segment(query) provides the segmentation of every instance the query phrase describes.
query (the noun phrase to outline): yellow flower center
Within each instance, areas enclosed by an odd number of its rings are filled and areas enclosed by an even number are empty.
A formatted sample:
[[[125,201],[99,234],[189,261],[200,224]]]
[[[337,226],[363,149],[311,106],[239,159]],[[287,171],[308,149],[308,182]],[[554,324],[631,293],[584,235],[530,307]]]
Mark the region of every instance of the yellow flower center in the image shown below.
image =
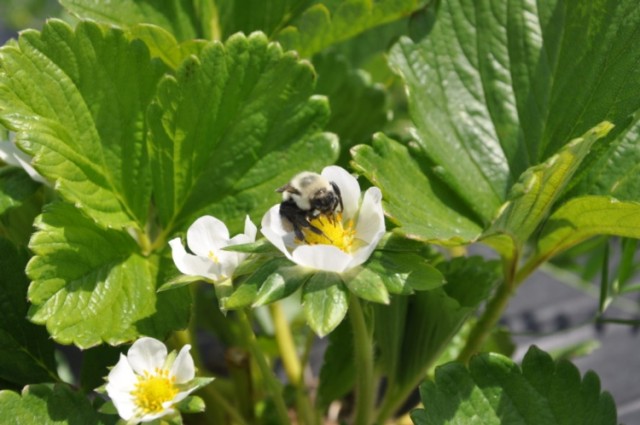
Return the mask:
[[[178,389],[175,384],[175,377],[171,376],[170,372],[165,369],[156,369],[154,375],[147,372],[137,377],[138,381],[135,385],[135,389],[131,393],[134,398],[134,402],[143,414],[150,414],[162,412],[164,410],[163,403],[170,401],[178,394]]]
[[[345,252],[350,253],[354,249],[355,237],[355,232],[353,220],[349,220],[347,223],[343,223],[341,213],[337,213],[332,215],[321,215],[309,221],[310,224],[321,231],[321,234],[316,233],[308,228],[302,228],[306,243],[310,245],[323,244],[333,245]]]
[[[213,262],[219,265],[220,261],[216,254],[211,250],[208,253],[208,258]]]

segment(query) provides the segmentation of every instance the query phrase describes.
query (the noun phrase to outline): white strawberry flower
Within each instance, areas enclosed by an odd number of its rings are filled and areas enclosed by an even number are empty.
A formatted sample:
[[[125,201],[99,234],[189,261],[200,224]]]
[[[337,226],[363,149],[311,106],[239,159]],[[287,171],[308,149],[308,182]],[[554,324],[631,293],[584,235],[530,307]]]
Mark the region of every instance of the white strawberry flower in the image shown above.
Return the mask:
[[[10,131],[8,140],[0,140],[0,159],[8,165],[23,168],[34,181],[48,185],[47,180],[34,169],[31,164],[32,158],[27,154],[18,148],[15,143],[15,133],[11,132]]]
[[[119,416],[130,424],[148,422],[167,415],[176,413],[175,405],[186,398],[193,391],[200,387],[193,381],[195,376],[195,368],[193,360],[189,352],[191,345],[184,345],[176,357],[175,351],[168,355],[166,346],[161,342],[153,338],[143,337],[134,342],[126,356],[121,354],[118,363],[111,370],[107,378],[106,390],[118,412]]]
[[[187,252],[180,239],[176,238],[169,242],[174,262],[179,271],[186,275],[203,277],[214,282],[219,282],[230,278],[238,265],[246,258],[247,254],[229,251],[222,249],[229,246],[254,242],[258,230],[247,215],[245,222],[245,228],[243,233],[230,238],[229,232],[225,224],[217,218],[210,216],[203,216],[195,221],[189,228],[187,232],[187,244],[189,249],[193,254]]]
[[[360,187],[355,177],[339,166],[329,166],[322,170],[321,175],[338,186],[342,198],[343,210],[332,217],[320,216],[310,221],[313,226],[320,230],[321,234],[315,233],[303,228],[305,241],[297,240],[291,226],[279,216],[280,204],[274,205],[262,218],[261,231],[266,238],[292,261],[301,266],[323,271],[343,273],[364,263],[371,255],[385,232],[384,215],[381,202],[382,198],[381,191],[376,187],[369,188],[362,197]]]

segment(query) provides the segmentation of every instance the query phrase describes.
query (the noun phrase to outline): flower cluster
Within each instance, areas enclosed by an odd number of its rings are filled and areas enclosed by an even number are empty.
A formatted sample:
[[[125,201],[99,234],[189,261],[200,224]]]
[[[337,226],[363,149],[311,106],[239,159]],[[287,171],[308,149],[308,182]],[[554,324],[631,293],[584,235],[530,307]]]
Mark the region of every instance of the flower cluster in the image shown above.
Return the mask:
[[[321,176],[336,184],[341,194],[343,208],[335,214],[317,216],[309,222],[319,233],[304,229],[304,241],[297,239],[293,230],[280,213],[280,204],[273,205],[264,216],[261,225],[261,233],[289,259],[298,265],[321,271],[343,273],[364,263],[370,256],[385,232],[384,216],[381,202],[382,196],[379,188],[371,187],[362,196],[360,187],[355,177],[339,166],[330,166],[322,169]],[[239,263],[244,259],[246,255],[222,249],[228,246],[255,241],[256,228],[247,216],[245,226],[245,232],[230,239],[227,227],[217,218],[206,216],[197,220],[187,231],[187,244],[193,254],[187,253],[178,237],[170,242],[174,261],[178,269],[184,274],[203,277],[215,282],[229,278]]]

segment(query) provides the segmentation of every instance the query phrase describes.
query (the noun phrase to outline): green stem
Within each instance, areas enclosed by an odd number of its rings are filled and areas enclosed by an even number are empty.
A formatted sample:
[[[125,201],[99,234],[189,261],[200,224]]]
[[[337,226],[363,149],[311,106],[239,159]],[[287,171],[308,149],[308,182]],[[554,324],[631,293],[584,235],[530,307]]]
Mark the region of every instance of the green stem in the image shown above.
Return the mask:
[[[276,340],[278,345],[284,368],[290,382],[294,385],[299,386],[301,379],[301,366],[290,329],[288,323],[281,306],[279,302],[269,304],[269,310],[274,324]]]
[[[250,321],[246,313],[241,310],[236,311],[240,328],[244,337],[247,348],[256,362],[263,376],[265,382],[271,395],[279,417],[279,423],[283,425],[289,425],[290,421],[287,408],[281,390],[281,383],[277,380],[262,351],[258,344]]]
[[[298,355],[289,324],[280,303],[276,302],[269,305],[269,309],[275,330],[275,335],[284,368],[290,383],[296,388],[297,413],[302,423],[309,425],[315,425],[317,421],[313,411],[312,405],[304,386],[301,361]]]
[[[363,310],[358,297],[351,295],[350,302],[349,315],[354,336],[354,351],[356,374],[356,383],[355,416],[354,425],[371,425],[371,417],[374,409],[375,397],[375,393],[373,371],[373,344],[372,337],[367,326]]]

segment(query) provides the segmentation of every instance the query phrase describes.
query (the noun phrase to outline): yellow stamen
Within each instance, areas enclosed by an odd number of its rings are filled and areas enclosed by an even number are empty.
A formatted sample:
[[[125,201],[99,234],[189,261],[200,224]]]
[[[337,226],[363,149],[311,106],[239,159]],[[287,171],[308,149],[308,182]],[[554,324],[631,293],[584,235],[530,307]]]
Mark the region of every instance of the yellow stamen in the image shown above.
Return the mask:
[[[150,414],[162,412],[164,410],[163,403],[170,401],[178,394],[178,389],[175,384],[175,377],[171,375],[169,371],[165,369],[156,369],[154,374],[146,372],[142,375],[138,376],[138,381],[135,385],[135,389],[130,393],[134,398],[134,402],[143,414]]]
[[[213,251],[214,250],[210,250],[208,253],[208,258],[213,262],[219,265],[220,261],[218,257]]]
[[[321,215],[309,221],[310,224],[320,230],[323,234],[318,234],[307,228],[302,229],[305,238],[305,242],[310,245],[322,244],[333,245],[345,252],[350,253],[354,248],[355,236],[355,232],[353,220],[349,220],[347,223],[343,223],[341,213],[337,213],[333,215]]]

